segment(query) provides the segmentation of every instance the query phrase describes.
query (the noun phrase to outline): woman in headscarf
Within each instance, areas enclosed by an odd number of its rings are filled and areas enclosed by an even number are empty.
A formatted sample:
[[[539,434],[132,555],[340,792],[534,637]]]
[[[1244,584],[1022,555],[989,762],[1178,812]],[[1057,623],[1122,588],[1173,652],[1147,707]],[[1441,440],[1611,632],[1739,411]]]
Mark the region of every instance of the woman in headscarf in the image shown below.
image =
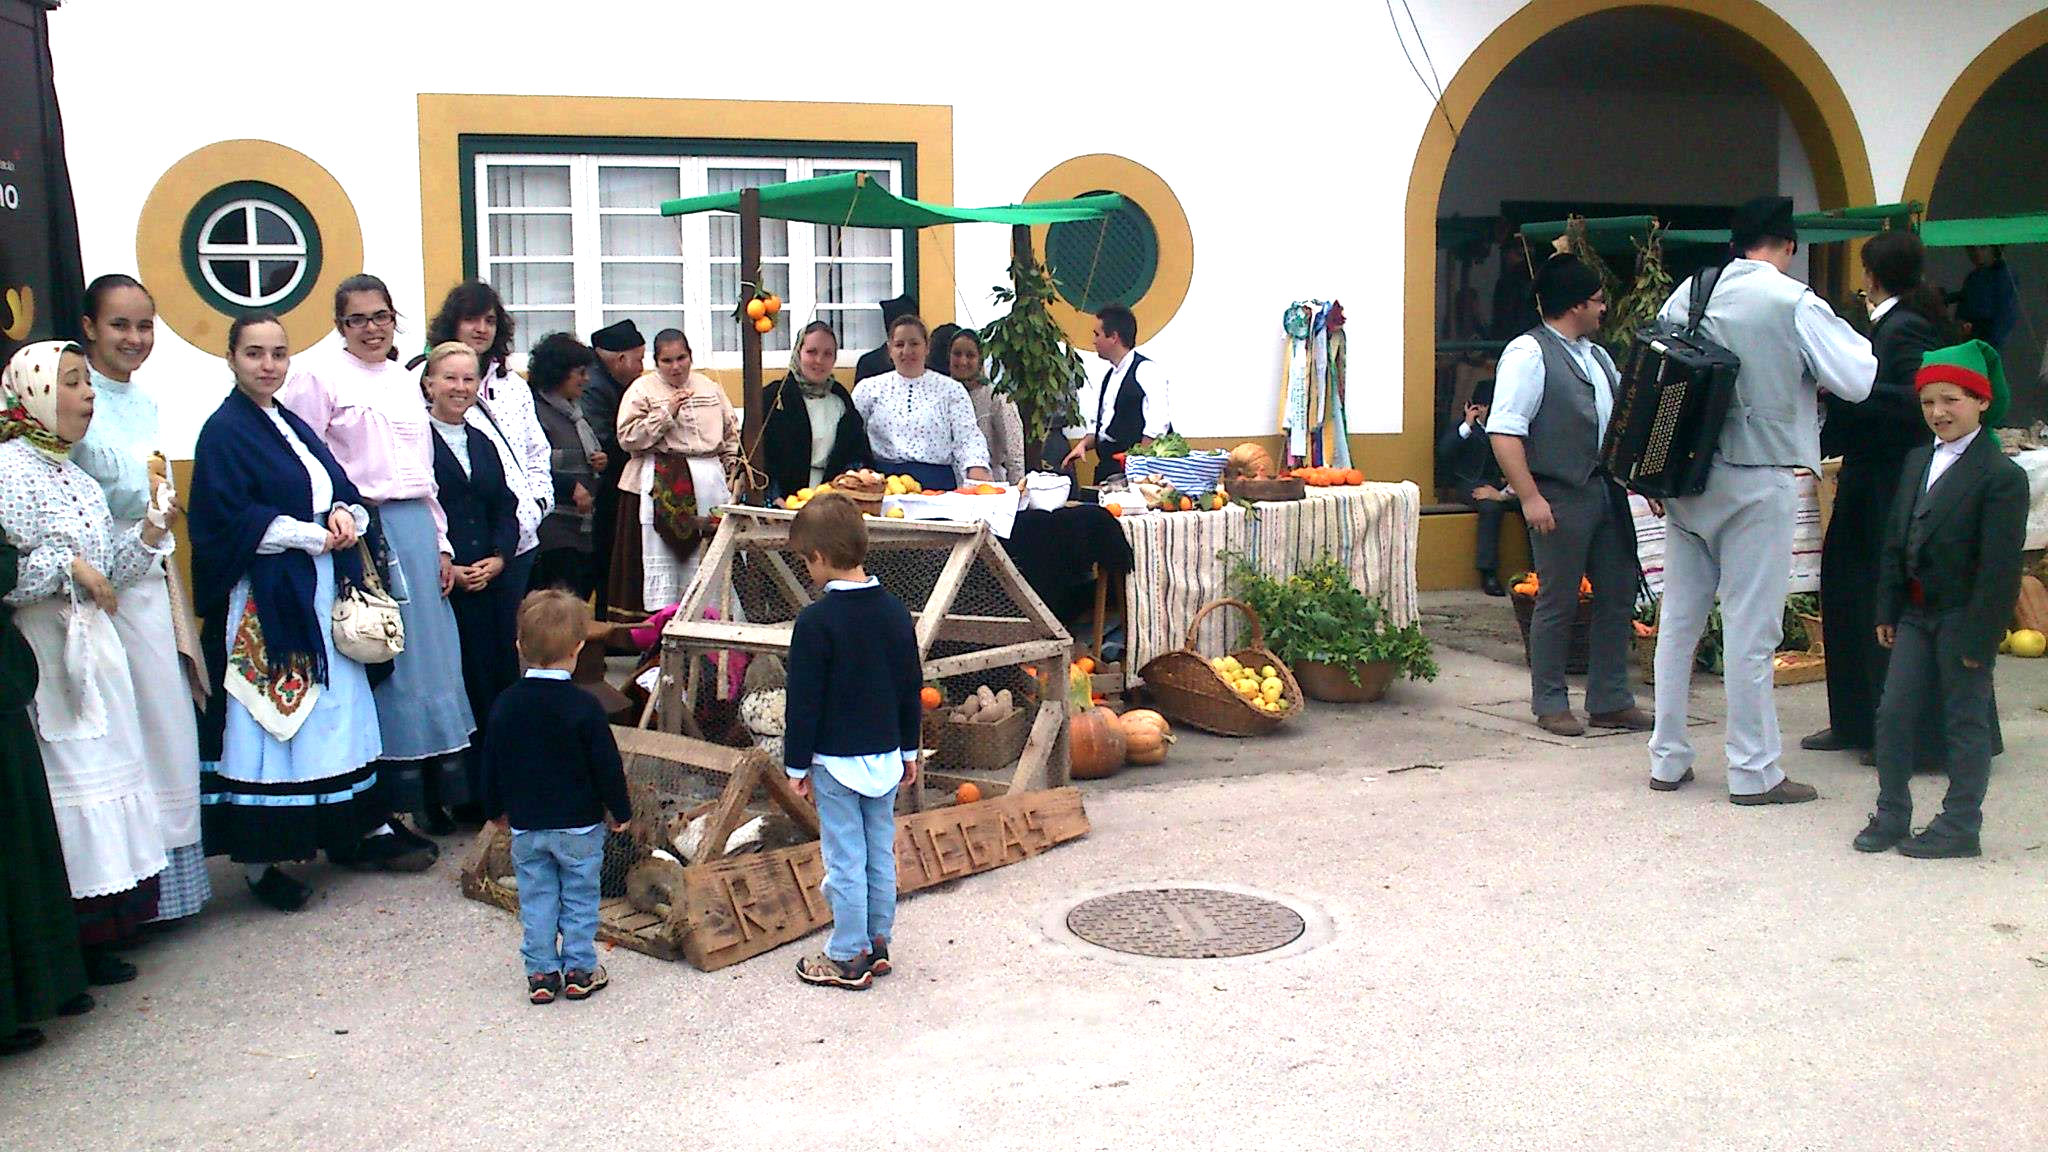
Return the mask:
[[[969,396],[957,381],[928,367],[929,340],[925,322],[913,314],[898,317],[890,326],[888,348],[895,370],[861,383],[853,397],[856,408],[865,422],[876,469],[885,473],[912,475],[928,492],[953,489],[963,478],[984,481],[990,479],[988,448],[976,424]]]
[[[151,786],[127,657],[112,623],[121,590],[145,578],[159,557],[170,552],[169,513],[153,498],[151,513],[124,531],[116,528],[99,484],[68,458],[71,447],[84,437],[93,417],[93,394],[82,349],[65,341],[25,345],[10,358],[0,390],[0,531],[23,552],[16,585],[5,597],[36,657],[40,680],[31,707],[76,911],[87,978],[96,984],[132,981],[137,970],[112,953],[157,915],[158,876],[167,864],[161,818]]]
[[[447,521],[456,579],[449,597],[460,635],[464,686],[479,729],[465,760],[470,796],[483,796],[481,753],[488,715],[500,692],[519,678],[520,666],[515,642],[517,606],[524,589],[512,585],[507,569],[520,540],[516,506],[519,500],[507,480],[518,462],[504,459],[494,441],[464,417],[477,403],[479,376],[476,357],[464,343],[452,341],[436,345],[429,353],[422,379],[434,432],[433,455],[435,479]],[[481,825],[485,816],[477,800],[455,812],[454,820]],[[443,834],[454,830],[446,813],[430,813],[428,831]]]
[[[269,906],[288,912],[304,906],[312,888],[277,865],[311,858],[321,851],[350,864],[380,866],[420,854],[388,826],[376,762],[383,751],[379,716],[365,667],[334,648],[331,617],[338,585],[365,580],[359,538],[374,531],[358,490],[309,425],[274,400],[290,368],[286,329],[273,313],[259,312],[234,321],[226,348],[235,386],[198,435],[189,503],[195,602],[206,624],[201,638],[212,692],[200,730],[204,831],[207,849],[242,864],[252,893]]]
[[[458,755],[468,748],[475,724],[462,683],[458,633],[447,597],[455,579],[444,514],[437,500],[433,470],[432,433],[416,379],[391,358],[397,318],[387,286],[374,276],[356,275],[341,282],[335,293],[334,323],[345,347],[317,350],[298,361],[276,399],[313,429],[376,514],[394,563],[392,594],[401,602],[406,646],[392,663],[390,676],[375,688],[385,761],[381,774],[396,809],[425,816],[430,810],[469,799]],[[419,856],[385,864],[424,870],[438,857],[438,847],[396,821],[395,834],[412,841]]]
[[[586,599],[594,592],[593,540],[600,479],[608,460],[595,430],[587,424],[579,404],[594,358],[592,351],[567,333],[552,333],[536,343],[528,357],[527,382],[535,396],[537,416],[549,444],[554,504],[538,528],[539,557],[529,586],[535,589],[563,587]]]
[[[20,553],[12,544],[0,538],[0,875],[8,879],[0,888],[0,1056],[27,1051],[44,1043],[43,1033],[30,1025],[57,1015],[76,1015],[92,1008],[78,934],[50,792],[28,710],[39,683],[36,656],[13,621],[14,609],[4,599],[17,585]]]
[[[126,652],[148,758],[150,778],[164,826],[168,863],[161,877],[157,920],[164,923],[198,913],[212,892],[200,838],[199,777],[194,682],[203,683],[203,670],[180,657],[178,620],[182,620],[188,639],[196,639],[196,628],[182,593],[174,600],[168,575],[173,566],[159,563],[138,582],[123,590],[113,624]],[[157,403],[132,377],[153,350],[155,310],[152,298],[137,280],[112,273],[95,279],[86,289],[83,322],[85,354],[94,395],[94,415],[86,436],[72,448],[72,460],[99,482],[119,531],[144,518],[153,490],[151,460],[161,446]]]
[[[617,423],[618,443],[631,454],[620,479],[619,529],[611,571],[610,606],[652,612],[678,602],[696,572],[710,512],[732,500],[741,475],[739,418],[718,383],[693,369],[693,352],[683,332],[666,328],[652,341],[657,370],[632,383],[621,401]]]
[[[828,323],[814,320],[801,331],[792,352],[789,373],[771,390],[760,445],[762,468],[769,481],[769,496],[779,499],[806,487],[815,487],[845,471],[868,467],[870,456],[865,427],[846,388],[834,379],[838,350],[837,335]]]
[[[995,391],[986,371],[981,340],[974,330],[962,328],[955,331],[948,343],[948,373],[965,387],[974,412],[976,423],[987,444],[991,471],[996,479],[1012,484],[1022,484],[1026,474],[1023,426],[1019,409],[1012,399]]]

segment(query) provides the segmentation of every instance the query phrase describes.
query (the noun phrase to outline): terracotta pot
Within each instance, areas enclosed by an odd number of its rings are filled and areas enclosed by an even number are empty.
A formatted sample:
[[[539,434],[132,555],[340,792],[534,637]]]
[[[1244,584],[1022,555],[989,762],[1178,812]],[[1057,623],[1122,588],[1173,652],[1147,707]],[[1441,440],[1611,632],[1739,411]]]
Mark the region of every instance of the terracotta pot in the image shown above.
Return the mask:
[[[1293,663],[1292,670],[1305,695],[1315,700],[1344,703],[1363,703],[1380,700],[1398,673],[1398,665],[1391,661],[1378,661],[1348,665],[1302,660]],[[1358,679],[1355,684],[1350,676],[1355,668]]]

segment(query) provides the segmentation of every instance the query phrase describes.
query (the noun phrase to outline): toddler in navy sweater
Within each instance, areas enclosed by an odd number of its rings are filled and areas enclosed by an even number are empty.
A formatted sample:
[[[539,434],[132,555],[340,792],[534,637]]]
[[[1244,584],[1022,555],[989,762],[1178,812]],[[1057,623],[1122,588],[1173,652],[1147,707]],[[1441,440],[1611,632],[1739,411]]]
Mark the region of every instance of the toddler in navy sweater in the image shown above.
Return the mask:
[[[833,930],[823,951],[798,962],[798,976],[807,983],[858,990],[890,972],[889,945],[897,895],[894,800],[899,784],[916,784],[920,741],[922,669],[910,616],[903,604],[864,572],[868,533],[854,502],[830,493],[806,504],[791,525],[789,548],[805,560],[811,580],[825,593],[800,613],[794,625],[787,670],[785,769],[800,793],[813,798],[818,808],[825,875],[823,889],[833,913]]]
[[[502,692],[491,711],[484,744],[484,811],[499,828],[509,828],[523,933],[522,952],[531,1004],[551,1004],[558,995],[580,1001],[606,986],[609,977],[597,960],[595,946],[608,813],[610,831],[623,831],[631,817],[631,805],[618,750],[601,704],[569,679],[592,618],[588,604],[563,591],[549,590],[528,594],[518,610],[517,645],[528,670],[522,679]]]

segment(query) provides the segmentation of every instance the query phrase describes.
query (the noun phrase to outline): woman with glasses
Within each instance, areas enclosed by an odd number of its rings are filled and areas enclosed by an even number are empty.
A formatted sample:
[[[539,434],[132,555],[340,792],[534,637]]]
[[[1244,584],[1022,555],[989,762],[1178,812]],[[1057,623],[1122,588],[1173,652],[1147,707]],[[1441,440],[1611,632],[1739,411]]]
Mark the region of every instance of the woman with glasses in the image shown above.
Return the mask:
[[[393,561],[391,592],[401,605],[406,645],[374,692],[382,735],[384,776],[396,807],[440,825],[447,805],[468,801],[459,755],[468,747],[475,723],[463,685],[460,648],[454,615],[446,597],[456,579],[444,514],[438,501],[433,469],[433,430],[415,378],[392,358],[397,318],[387,286],[375,276],[360,274],[344,280],[336,289],[334,318],[345,346],[318,348],[296,361],[277,399],[320,437],[379,520]],[[439,854],[434,844],[394,821],[393,830],[414,841],[415,853],[367,862],[385,868],[424,870]]]

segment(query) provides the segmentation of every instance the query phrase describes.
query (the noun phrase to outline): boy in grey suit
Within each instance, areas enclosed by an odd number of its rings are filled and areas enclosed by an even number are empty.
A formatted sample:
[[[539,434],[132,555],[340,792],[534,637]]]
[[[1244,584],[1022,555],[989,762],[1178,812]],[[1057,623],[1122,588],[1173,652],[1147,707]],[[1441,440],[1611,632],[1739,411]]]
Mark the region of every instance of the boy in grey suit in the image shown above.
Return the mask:
[[[1991,667],[2018,596],[2029,493],[2025,472],[2005,456],[1984,425],[1997,423],[2007,404],[2007,388],[1998,352],[1986,342],[1974,341],[1928,352],[1914,380],[1923,415],[1937,439],[1908,455],[1888,526],[1878,594],[1877,641],[1891,650],[1890,666],[1877,719],[1878,810],[1853,843],[1857,851],[1880,852],[1893,847],[1915,858],[1974,857],[1980,855],[1981,804],[1987,788],[1994,747]],[[1941,814],[1916,836],[1911,834],[1914,731],[1924,708],[1940,708],[1947,731],[1949,785]]]

